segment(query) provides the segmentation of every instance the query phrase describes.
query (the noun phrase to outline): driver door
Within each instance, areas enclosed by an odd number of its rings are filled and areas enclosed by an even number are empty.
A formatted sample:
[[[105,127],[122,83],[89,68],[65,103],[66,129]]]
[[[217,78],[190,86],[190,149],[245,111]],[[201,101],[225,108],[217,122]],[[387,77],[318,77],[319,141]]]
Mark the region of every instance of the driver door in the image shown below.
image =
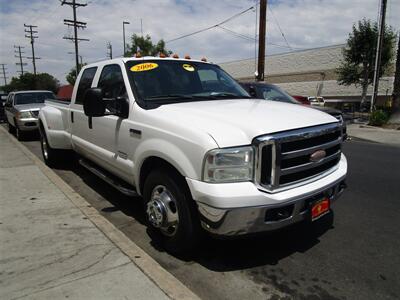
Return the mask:
[[[129,140],[129,129],[128,120],[115,115],[110,115],[101,117],[92,117],[92,126],[89,130],[89,140],[91,144],[95,146],[97,162],[103,167],[116,175],[121,177],[130,182],[132,181],[132,169],[133,165],[128,158],[128,149],[122,149],[126,143],[122,142]],[[104,99],[113,99],[120,97],[128,98],[127,92],[120,65],[116,64],[111,64],[103,66],[98,80],[97,87],[102,89],[103,93]],[[112,102],[107,109],[108,112],[114,111]]]

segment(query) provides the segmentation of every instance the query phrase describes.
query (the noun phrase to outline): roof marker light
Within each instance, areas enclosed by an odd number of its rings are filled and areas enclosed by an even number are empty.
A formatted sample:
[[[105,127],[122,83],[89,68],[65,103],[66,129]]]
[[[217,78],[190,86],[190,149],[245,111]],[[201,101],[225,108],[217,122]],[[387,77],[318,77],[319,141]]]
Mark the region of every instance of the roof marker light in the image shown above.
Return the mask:
[[[185,59],[191,60],[190,59],[192,58],[188,55],[185,55]]]
[[[201,61],[206,62],[207,62],[207,60],[204,56],[201,60]]]
[[[178,54],[175,53],[175,55],[174,53],[172,57],[176,59],[179,58]]]
[[[161,58],[165,58],[166,56],[164,53],[160,52],[159,57]]]

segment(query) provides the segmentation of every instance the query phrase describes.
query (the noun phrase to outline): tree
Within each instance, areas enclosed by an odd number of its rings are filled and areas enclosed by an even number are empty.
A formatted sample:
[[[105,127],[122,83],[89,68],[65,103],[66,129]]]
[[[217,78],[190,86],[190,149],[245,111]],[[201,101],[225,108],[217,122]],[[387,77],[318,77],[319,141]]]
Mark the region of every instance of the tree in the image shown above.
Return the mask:
[[[161,53],[167,56],[172,55],[172,51],[166,49],[166,47],[165,43],[162,39],[155,44],[153,44],[153,43],[150,36],[146,35],[145,37],[136,35],[137,34],[133,34],[131,38],[132,45],[127,44],[127,51],[125,55],[126,56],[132,56],[138,52],[140,52],[142,56],[153,56],[157,55]]]
[[[362,86],[362,102],[366,101],[367,90],[369,85],[373,82],[374,71],[376,52],[376,47],[378,35],[378,24],[369,20],[363,19],[354,25],[347,41],[347,45],[343,50],[343,60],[336,71],[338,74],[338,83],[342,85],[349,85],[353,84]],[[394,43],[396,39],[396,36],[391,27],[385,27],[382,46],[381,63],[378,74],[379,78],[383,75],[390,65],[391,62],[394,55]]]
[[[66,79],[69,84],[74,85],[77,77],[76,67],[74,67],[74,69],[73,67],[67,75],[66,74]],[[79,69],[83,69],[81,68],[86,65],[86,63],[82,63],[84,64],[79,64]]]
[[[51,75],[47,73],[42,73],[35,75],[31,73],[25,73],[17,77],[13,77],[8,85],[3,86],[2,89],[7,93],[12,91],[29,90],[48,90],[52,91],[56,93],[59,87],[59,81]]]

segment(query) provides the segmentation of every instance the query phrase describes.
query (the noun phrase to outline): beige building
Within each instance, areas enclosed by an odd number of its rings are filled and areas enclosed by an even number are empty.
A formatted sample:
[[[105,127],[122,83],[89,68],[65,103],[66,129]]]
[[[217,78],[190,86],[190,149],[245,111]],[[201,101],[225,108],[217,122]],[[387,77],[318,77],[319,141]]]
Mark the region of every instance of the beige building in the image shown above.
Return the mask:
[[[267,82],[276,84],[278,85],[293,95],[313,96],[320,95],[328,99],[352,99],[361,100],[361,87],[353,85],[349,86],[339,85],[336,80],[338,75],[334,71],[339,65],[342,58],[342,50],[345,44],[337,45],[291,52],[266,56],[265,77]],[[221,63],[220,66],[238,80],[254,80],[255,68],[255,59],[247,59],[243,60]],[[386,95],[391,95],[393,87],[394,75],[394,64],[387,73],[381,79],[379,85],[379,99],[378,105],[382,105],[387,98]],[[372,85],[368,90],[368,95],[372,95]]]

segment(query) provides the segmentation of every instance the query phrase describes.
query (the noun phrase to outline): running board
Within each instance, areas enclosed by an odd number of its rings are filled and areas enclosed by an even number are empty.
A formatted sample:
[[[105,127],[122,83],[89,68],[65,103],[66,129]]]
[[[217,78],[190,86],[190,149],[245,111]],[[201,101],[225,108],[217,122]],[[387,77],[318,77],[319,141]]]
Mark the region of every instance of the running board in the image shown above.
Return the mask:
[[[96,166],[92,163],[86,160],[80,158],[79,163],[79,164],[95,175],[109,184],[115,188],[122,193],[128,196],[138,196],[138,195],[135,190],[123,186],[123,185],[127,186],[128,184],[123,183],[113,175],[110,174],[106,171]]]

